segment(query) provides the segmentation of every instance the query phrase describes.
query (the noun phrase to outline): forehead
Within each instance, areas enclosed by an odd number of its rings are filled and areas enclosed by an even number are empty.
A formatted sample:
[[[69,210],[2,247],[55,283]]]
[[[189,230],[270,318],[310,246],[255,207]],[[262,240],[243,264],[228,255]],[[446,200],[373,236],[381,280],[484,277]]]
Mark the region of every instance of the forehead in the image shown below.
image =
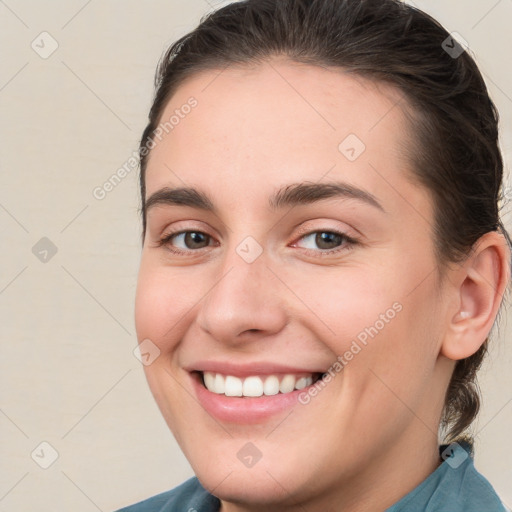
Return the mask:
[[[279,185],[303,180],[318,181],[326,177],[364,186],[371,192],[379,196],[378,188],[383,186],[382,176],[393,172],[396,179],[405,180],[407,165],[402,148],[408,145],[411,131],[402,109],[408,107],[403,94],[392,86],[367,79],[344,70],[300,64],[285,59],[275,58],[253,66],[232,66],[219,70],[204,71],[191,76],[178,88],[161,115],[161,126],[167,126],[151,152],[146,173],[147,196],[163,186],[188,184],[211,190],[218,189],[220,184],[240,194],[241,188],[251,194],[269,192]]]

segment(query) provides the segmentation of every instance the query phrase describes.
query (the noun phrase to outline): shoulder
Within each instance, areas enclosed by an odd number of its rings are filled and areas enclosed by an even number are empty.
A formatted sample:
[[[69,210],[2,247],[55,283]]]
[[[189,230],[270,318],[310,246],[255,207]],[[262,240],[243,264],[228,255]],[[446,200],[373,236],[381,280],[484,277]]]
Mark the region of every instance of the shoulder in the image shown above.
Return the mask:
[[[474,512],[486,511],[491,512],[507,512],[496,491],[490,483],[474,466],[473,453],[473,445],[467,442],[459,444],[455,442],[453,450],[451,446],[445,447],[443,454],[449,452],[448,457],[443,456],[447,465],[446,475],[440,488],[440,497],[444,497],[444,501],[448,501],[450,496],[457,503],[461,511]]]
[[[186,512],[190,509],[199,512],[217,512],[219,509],[220,501],[203,488],[197,477],[193,477],[176,487],[170,490],[154,496],[145,500],[123,508],[115,512],[171,512],[175,511]]]
[[[461,477],[456,482],[457,484],[452,491],[456,495],[461,511],[468,512],[479,512],[483,511],[494,512],[508,512],[492,485],[475,467],[471,459],[463,469]],[[445,494],[448,494],[449,489],[445,489]]]
[[[427,512],[508,512],[491,484],[474,466],[472,446],[467,443],[454,443],[449,446],[440,446],[440,454],[444,461],[426,480],[386,512],[419,512],[417,511]]]

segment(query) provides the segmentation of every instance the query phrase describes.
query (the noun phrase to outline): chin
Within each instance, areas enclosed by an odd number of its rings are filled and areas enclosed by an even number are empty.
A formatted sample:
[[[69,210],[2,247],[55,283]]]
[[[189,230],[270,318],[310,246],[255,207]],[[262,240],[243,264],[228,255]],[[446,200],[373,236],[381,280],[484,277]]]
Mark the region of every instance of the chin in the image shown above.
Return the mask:
[[[297,465],[282,455],[279,461],[265,461],[264,457],[251,468],[243,467],[241,463],[223,464],[213,462],[205,468],[202,461],[192,465],[195,473],[202,485],[211,493],[223,501],[269,511],[270,506],[283,505],[287,502],[294,502],[301,499],[305,489],[312,490],[312,486],[308,484],[306,475],[297,470]],[[287,461],[283,466],[283,460]]]
[[[219,475],[212,473],[204,476],[197,474],[198,478],[204,487],[209,489],[209,491],[223,501],[243,505],[255,507],[266,507],[279,504],[290,499],[294,492],[288,483],[280,484],[271,475],[264,470],[254,473],[250,470],[247,471],[234,471],[223,481],[219,483]]]

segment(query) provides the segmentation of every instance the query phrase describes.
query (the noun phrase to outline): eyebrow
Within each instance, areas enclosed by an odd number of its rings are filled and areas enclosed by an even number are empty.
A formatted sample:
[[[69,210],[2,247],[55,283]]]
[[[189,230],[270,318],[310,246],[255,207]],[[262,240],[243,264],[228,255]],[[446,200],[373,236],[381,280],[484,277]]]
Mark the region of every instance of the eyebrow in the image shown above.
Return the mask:
[[[343,182],[315,183],[301,182],[287,185],[281,188],[269,198],[269,206],[271,210],[277,210],[286,207],[312,203],[331,198],[339,198],[356,199],[374,207],[385,213],[384,209],[375,196],[367,191]],[[203,192],[191,187],[172,188],[164,187],[151,195],[145,202],[145,208],[146,212],[154,206],[182,205],[207,211],[217,214],[214,202]]]

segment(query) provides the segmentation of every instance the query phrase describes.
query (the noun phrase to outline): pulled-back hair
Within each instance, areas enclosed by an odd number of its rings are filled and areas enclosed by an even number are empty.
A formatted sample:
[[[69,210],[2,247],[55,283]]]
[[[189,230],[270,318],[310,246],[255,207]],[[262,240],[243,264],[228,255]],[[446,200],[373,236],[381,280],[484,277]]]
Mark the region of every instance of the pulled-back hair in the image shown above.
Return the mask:
[[[433,198],[434,214],[433,237],[440,274],[446,265],[464,261],[479,238],[489,231],[501,231],[510,245],[510,240],[499,217],[499,203],[502,185],[503,163],[498,141],[498,113],[473,58],[437,21],[425,13],[398,0],[246,0],[232,3],[203,17],[198,27],[174,43],[163,56],[156,73],[156,93],[139,149],[141,163],[140,184],[142,203],[143,241],[146,229],[145,192],[145,172],[149,155],[147,145],[160,121],[165,107],[182,82],[193,74],[208,70],[221,70],[230,65],[257,64],[279,54],[299,63],[342,69],[360,76],[394,85],[402,94],[412,129],[413,141],[406,150],[414,179],[428,190]],[[447,442],[471,438],[465,432],[477,415],[480,404],[476,375],[487,350],[488,338],[475,354],[457,362],[446,395],[441,424]]]

